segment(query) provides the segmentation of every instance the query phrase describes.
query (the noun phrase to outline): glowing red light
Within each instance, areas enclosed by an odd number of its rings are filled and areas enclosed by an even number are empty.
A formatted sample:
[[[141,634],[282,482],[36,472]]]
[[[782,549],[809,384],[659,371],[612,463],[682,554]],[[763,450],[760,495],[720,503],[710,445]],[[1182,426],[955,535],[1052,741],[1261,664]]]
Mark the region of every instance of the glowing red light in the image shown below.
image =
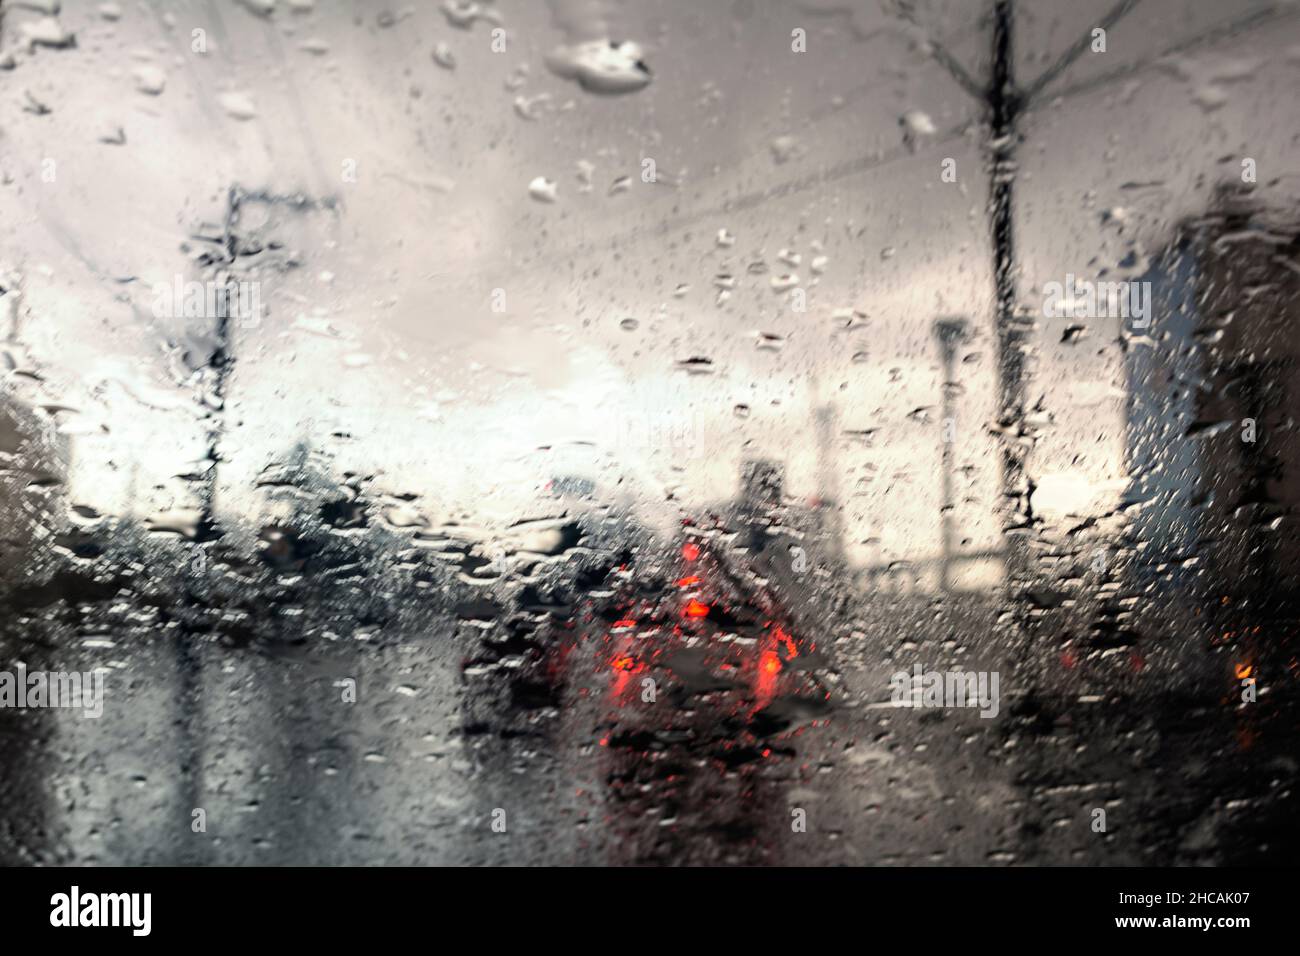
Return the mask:
[[[637,623],[635,619],[626,618],[618,621],[614,622],[613,627],[617,629],[620,628],[631,628],[635,627]]]
[[[693,618],[701,618],[706,617],[710,612],[710,606],[695,599],[691,599],[686,606],[684,612],[685,616]]]
[[[690,587],[699,584],[701,580],[698,576],[693,575],[680,578],[676,583],[680,587]]]
[[[786,650],[788,659],[793,659],[798,657],[798,650],[791,636],[778,625],[775,629],[775,638],[782,643]]]
[[[782,668],[782,664],[778,655],[770,650],[763,653],[760,664],[762,672],[766,675],[774,675],[780,672]]]
[[[700,554],[700,548],[695,542],[687,542],[682,549],[682,554],[686,561],[693,561],[697,560]]]
[[[635,668],[636,664],[635,658],[629,655],[621,655],[613,660],[612,664],[613,668],[625,671],[629,671]]]
[[[775,695],[777,681],[777,677],[782,667],[781,661],[775,651],[768,650],[763,652],[760,658],[755,683],[756,709],[761,709],[769,704]]]

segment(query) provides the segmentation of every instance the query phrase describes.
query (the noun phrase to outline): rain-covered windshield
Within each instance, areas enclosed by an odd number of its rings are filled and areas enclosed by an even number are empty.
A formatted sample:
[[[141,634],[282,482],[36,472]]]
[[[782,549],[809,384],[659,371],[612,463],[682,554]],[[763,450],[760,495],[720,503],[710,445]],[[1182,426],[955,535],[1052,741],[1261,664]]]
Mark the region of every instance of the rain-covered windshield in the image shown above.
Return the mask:
[[[1254,0],[573,0],[34,2],[0,4],[0,862],[18,863],[1220,863],[1272,861],[1296,847],[1260,834],[1295,809],[1296,662],[1300,237],[1300,6]]]

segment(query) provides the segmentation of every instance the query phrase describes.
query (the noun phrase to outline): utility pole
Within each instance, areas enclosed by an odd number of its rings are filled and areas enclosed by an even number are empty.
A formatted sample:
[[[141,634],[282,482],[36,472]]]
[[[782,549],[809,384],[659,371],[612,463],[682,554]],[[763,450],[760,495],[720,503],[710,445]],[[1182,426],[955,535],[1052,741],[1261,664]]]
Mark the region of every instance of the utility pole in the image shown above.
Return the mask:
[[[994,0],[992,44],[992,72],[986,94],[990,122],[991,230],[995,292],[995,325],[998,349],[998,423],[1001,433],[1002,509],[1007,579],[1013,582],[1022,578],[1027,566],[1027,536],[1007,533],[1032,519],[1025,482],[1025,456],[1019,433],[1023,420],[1025,400],[1024,366],[1025,358],[1024,343],[1027,329],[1016,313],[1016,272],[1013,209],[1018,122],[1024,102],[1014,80],[1014,0]],[[1025,495],[1023,514],[1018,502]]]
[[[994,320],[998,354],[998,425],[1001,436],[1002,503],[1000,508],[1005,544],[1003,551],[1006,576],[1013,588],[1028,572],[1028,533],[1033,520],[1030,498],[1033,486],[1026,476],[1024,436],[1026,344],[1032,325],[1016,312],[1016,257],[1013,206],[1020,118],[1046,88],[1090,48],[1091,32],[1081,37],[1024,89],[1017,86],[1015,75],[1015,0],[993,0],[991,16],[992,30],[991,71],[988,84],[981,88],[950,53],[937,44],[930,44],[932,56],[965,91],[984,102],[989,130],[990,190],[989,200],[995,299]],[[1121,0],[1096,23],[1099,28],[1108,29],[1138,6],[1140,0]],[[905,12],[904,16],[915,24],[915,18]]]
[[[942,390],[942,493],[940,591],[947,592],[952,588],[952,567],[958,552],[954,539],[954,516],[955,502],[953,446],[952,438],[956,412],[954,397],[956,382],[956,351],[961,342],[965,340],[968,324],[962,317],[936,320],[933,330],[940,346],[943,371]]]

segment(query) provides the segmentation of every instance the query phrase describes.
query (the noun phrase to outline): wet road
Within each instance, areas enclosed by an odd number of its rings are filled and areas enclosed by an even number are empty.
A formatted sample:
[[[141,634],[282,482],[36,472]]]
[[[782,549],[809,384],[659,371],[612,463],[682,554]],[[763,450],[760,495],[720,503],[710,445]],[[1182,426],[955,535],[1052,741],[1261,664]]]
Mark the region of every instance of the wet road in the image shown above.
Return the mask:
[[[860,582],[834,589],[819,584],[833,569],[782,570],[790,544],[776,537],[756,553],[752,536],[721,524],[671,541],[626,540],[586,526],[568,553],[498,574],[466,544],[327,554],[297,569],[281,549],[247,564],[215,551],[201,576],[192,573],[194,544],[158,542],[140,567],[69,569],[45,590],[12,593],[4,656],[38,670],[108,669],[102,718],[55,709],[0,710],[1,859],[6,863],[911,864],[1208,864],[1288,860],[1296,845],[1294,658],[1283,640],[1253,655],[1263,692],[1254,703],[1237,701],[1242,645],[1210,641],[1200,609],[1125,612],[1119,639],[1101,587],[1053,598],[909,595]],[[983,718],[977,708],[894,706],[890,675],[919,665],[999,674],[997,715]]]

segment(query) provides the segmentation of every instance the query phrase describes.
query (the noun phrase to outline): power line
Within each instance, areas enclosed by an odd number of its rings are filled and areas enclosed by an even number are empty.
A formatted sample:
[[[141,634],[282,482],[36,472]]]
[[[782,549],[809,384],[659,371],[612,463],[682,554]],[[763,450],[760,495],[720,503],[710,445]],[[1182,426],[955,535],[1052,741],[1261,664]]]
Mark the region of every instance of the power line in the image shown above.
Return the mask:
[[[978,100],[982,100],[985,92],[954,57],[948,51],[945,42],[925,40],[924,44],[928,47],[931,57],[949,73],[952,77],[969,95]],[[914,11],[903,6],[898,13],[906,22],[921,30],[925,29],[916,19]],[[981,29],[983,20],[977,22],[975,29]]]
[[[1192,37],[1174,44],[1157,55],[1117,69],[1066,88],[1059,93],[1040,102],[1058,102],[1085,94],[1110,84],[1156,67],[1161,60],[1206,45],[1212,41],[1233,39],[1235,34],[1292,18],[1300,13],[1300,8],[1271,5],[1230,21],[1219,23]],[[1031,110],[1037,106],[1037,102],[1027,104],[1026,110]]]
[[[906,159],[915,161],[919,155],[960,139],[975,121],[972,117],[947,130],[916,153],[904,145],[880,155],[861,155],[795,179],[789,180],[763,190],[757,190],[695,212],[679,215],[645,227],[634,228],[598,241],[608,245],[619,245],[664,235],[708,218],[723,216],[756,208],[767,202],[786,197],[858,174],[872,172]],[[1271,6],[1210,28],[1195,36],[1175,44],[1153,57],[1067,88],[1046,100],[1023,104],[1025,114],[1042,102],[1059,103],[1085,94],[1153,67],[1159,60],[1203,45],[1207,42],[1294,16],[1300,12],[1300,8],[1285,10],[1277,6]],[[481,281],[486,276],[508,270],[515,274],[529,274],[586,251],[591,244],[583,241],[524,266],[503,261],[473,271],[445,289]],[[1135,3],[1121,2],[1108,16],[1117,16],[1121,6],[1125,14]],[[1052,79],[1046,72],[1033,83],[1039,89]],[[872,84],[864,84],[859,90],[873,89]]]
[[[903,159],[915,159],[919,150],[905,145],[880,155],[862,155],[770,188],[753,192],[694,213],[680,215],[651,227],[633,229],[599,241],[613,245],[656,237],[693,224],[703,219],[753,209],[768,201],[781,198],[854,175],[873,171]],[[963,42],[987,25],[990,16],[985,15],[969,29],[949,36],[940,41],[922,40],[936,60],[969,92],[981,99],[984,93],[947,52],[945,45]],[[540,268],[584,251],[590,243],[580,243],[526,266],[502,262],[476,270],[444,288],[452,288],[480,281],[493,271],[510,269],[514,274],[535,272]],[[879,92],[881,83],[873,80],[850,90],[842,96],[842,102],[825,109],[813,111],[794,129],[802,134],[827,118],[838,114],[865,94]],[[921,149],[926,152],[960,138],[977,119],[972,116],[963,119]],[[921,30],[925,29],[909,10],[899,13],[905,21]],[[886,27],[865,38],[869,39],[891,28]],[[726,172],[734,172],[737,167],[732,165]]]
[[[1022,94],[1025,105],[1030,102],[1049,84],[1075,62],[1079,56],[1090,49],[1092,37],[1091,31],[1086,33],[1060,56],[1054,64],[1046,69]],[[1133,10],[1142,0],[1119,0],[1115,7],[1097,23],[1095,29],[1107,30]]]
[[[949,129],[919,150],[904,146],[880,155],[861,155],[795,179],[785,181],[767,189],[751,192],[706,208],[664,219],[648,226],[635,228],[596,241],[603,245],[614,246],[661,236],[689,226],[706,219],[727,216],[757,208],[768,202],[780,199],[853,176],[878,170],[904,159],[916,160],[920,155],[962,138],[974,121],[967,121]],[[509,269],[513,274],[530,273],[585,251],[592,243],[583,241],[523,267],[514,263],[499,263],[475,271],[450,287],[479,280],[499,269]]]

